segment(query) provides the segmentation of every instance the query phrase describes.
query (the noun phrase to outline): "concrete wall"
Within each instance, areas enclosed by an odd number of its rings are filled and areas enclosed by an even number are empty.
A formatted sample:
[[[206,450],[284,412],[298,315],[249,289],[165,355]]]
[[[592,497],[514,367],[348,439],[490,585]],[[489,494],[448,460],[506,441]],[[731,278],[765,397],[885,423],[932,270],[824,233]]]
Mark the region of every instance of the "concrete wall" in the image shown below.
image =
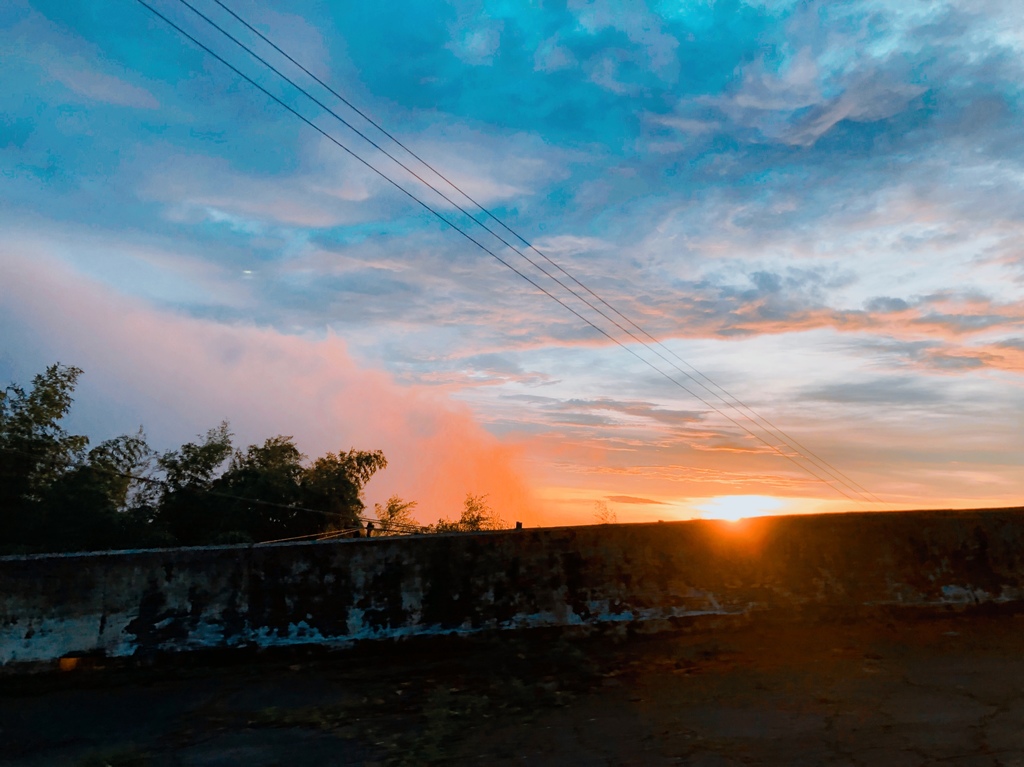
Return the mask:
[[[707,521],[546,529],[329,542],[0,558],[0,666],[45,661],[76,653],[134,656],[209,648],[314,644],[339,645],[358,640],[420,635],[764,613],[793,616],[885,607],[944,609],[969,604],[1024,604],[1024,509],[974,512],[918,512],[763,518],[734,523]]]

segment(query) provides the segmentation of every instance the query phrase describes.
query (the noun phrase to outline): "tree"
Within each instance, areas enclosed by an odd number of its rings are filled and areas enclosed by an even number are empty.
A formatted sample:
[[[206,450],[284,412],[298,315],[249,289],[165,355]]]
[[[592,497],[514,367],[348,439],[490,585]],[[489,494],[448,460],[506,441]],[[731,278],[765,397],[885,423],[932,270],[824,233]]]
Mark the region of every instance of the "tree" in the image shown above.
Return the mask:
[[[45,539],[48,548],[62,550],[94,550],[142,546],[150,536],[142,525],[145,518],[139,511],[157,498],[154,485],[144,480],[153,456],[141,429],[137,434],[120,436],[106,441],[89,451],[85,459],[69,469],[48,488],[42,503],[43,514],[47,527]]]
[[[507,525],[486,501],[487,495],[475,495],[468,493],[465,499],[459,520],[453,521],[443,519],[431,528],[433,532],[461,532],[505,529]]]
[[[47,532],[42,503],[52,485],[77,462],[82,460],[88,441],[87,437],[69,434],[60,424],[72,404],[75,385],[82,372],[79,368],[58,364],[48,366],[45,372],[34,376],[31,389],[27,391],[13,383],[0,392],[0,537],[7,548],[32,547],[40,542]]]
[[[82,371],[75,367],[54,364],[33,378],[31,390],[12,384],[0,393],[0,538],[6,551],[62,551],[104,549],[137,545],[144,538],[136,508],[152,505],[158,495],[152,483],[140,478],[149,472],[154,455],[141,429],[135,435],[124,435],[106,441],[87,451],[88,438],[68,433],[61,423],[73,404],[73,393]]]
[[[301,483],[306,470],[303,465],[305,457],[296,446],[291,436],[279,435],[268,439],[261,445],[250,445],[245,451],[237,450],[232,457],[227,470],[215,483],[215,491],[229,497],[219,500],[222,510],[217,521],[219,534],[213,542],[260,541],[308,534],[319,531],[323,526],[323,520],[312,518],[318,516],[296,509],[302,505],[303,497]]]
[[[142,428],[136,434],[119,436],[105,441],[89,451],[86,461],[87,468],[97,475],[97,480],[104,488],[104,492],[119,511],[154,503],[158,494],[157,485],[150,475],[156,453],[148,445]]]
[[[617,524],[617,515],[615,511],[611,509],[607,503],[603,501],[596,501],[594,505],[595,509],[594,514],[595,519],[598,524]]]
[[[208,433],[203,444],[191,443],[162,457],[159,462],[166,472],[168,487],[160,507],[162,522],[172,537],[183,544],[194,545],[263,541],[302,536],[357,526],[364,506],[361,496],[364,484],[387,463],[382,451],[345,451],[324,455],[308,465],[291,436],[276,435],[263,443],[232,452],[230,434],[226,423]],[[215,471],[230,457],[227,467],[218,477]]]
[[[383,506],[379,503],[375,504],[375,515],[378,521],[378,535],[382,536],[408,534],[423,529],[412,516],[412,512],[417,505],[417,501],[405,501],[396,495],[392,495]]]
[[[377,471],[386,468],[388,462],[381,451],[358,451],[353,449],[347,452],[329,453],[315,461],[304,474],[302,485],[304,505],[334,516],[328,529],[343,529],[358,526],[365,507],[361,496],[364,486]]]
[[[195,545],[210,542],[219,530],[218,516],[223,508],[223,503],[211,495],[218,470],[233,455],[232,438],[227,421],[209,430],[201,442],[188,442],[177,450],[168,451],[157,459],[157,465],[164,474],[163,490],[148,522],[158,536],[171,544]]]
[[[4,553],[253,542],[318,533],[355,526],[364,510],[362,490],[375,473],[388,465],[381,450],[329,453],[309,464],[290,436],[277,436],[242,450],[235,450],[227,421],[208,431],[205,436],[158,456],[147,444],[143,431],[110,439],[89,450],[87,437],[69,434],[60,423],[71,407],[80,369],[54,364],[35,377],[28,391],[13,383],[0,392],[0,548]],[[398,525],[412,506],[393,497],[393,526]]]
[[[158,464],[165,474],[165,482],[171,492],[188,487],[209,489],[218,469],[233,454],[232,439],[228,423],[225,421],[207,432],[202,443],[185,443],[179,450],[165,452],[158,460]]]
[[[39,500],[46,488],[81,456],[89,441],[85,436],[70,435],[60,424],[73,402],[72,394],[82,370],[55,363],[33,378],[32,388],[28,392],[13,383],[0,392],[0,478],[4,500]]]

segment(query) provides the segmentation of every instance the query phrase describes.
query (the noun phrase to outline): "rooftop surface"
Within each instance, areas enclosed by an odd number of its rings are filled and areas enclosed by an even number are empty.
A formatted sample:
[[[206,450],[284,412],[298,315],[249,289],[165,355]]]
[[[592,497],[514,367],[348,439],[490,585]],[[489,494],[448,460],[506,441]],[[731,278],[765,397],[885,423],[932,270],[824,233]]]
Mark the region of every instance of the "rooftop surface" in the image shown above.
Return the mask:
[[[951,615],[935,618],[882,618],[804,625],[744,625],[647,636],[609,635],[575,639],[543,630],[480,638],[415,640],[338,653],[300,651],[227,658],[173,659],[149,668],[113,667],[0,679],[0,765],[144,767],[475,764],[504,765],[916,765],[1024,766],[1024,615]]]

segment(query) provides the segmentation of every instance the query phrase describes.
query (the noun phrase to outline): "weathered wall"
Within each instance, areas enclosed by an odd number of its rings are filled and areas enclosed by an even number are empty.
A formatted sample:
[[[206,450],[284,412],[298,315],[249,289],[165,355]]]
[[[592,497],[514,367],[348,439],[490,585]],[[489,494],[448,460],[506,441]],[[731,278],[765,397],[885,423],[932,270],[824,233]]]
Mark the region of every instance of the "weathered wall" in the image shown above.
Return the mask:
[[[45,661],[80,652],[124,656],[205,648],[347,643],[354,640],[500,629],[645,621],[693,616],[771,612],[778,614],[841,612],[881,606],[940,608],[969,603],[1024,603],[1024,510],[859,514],[752,519],[736,524],[709,521],[564,528],[315,543],[0,558],[0,665]]]

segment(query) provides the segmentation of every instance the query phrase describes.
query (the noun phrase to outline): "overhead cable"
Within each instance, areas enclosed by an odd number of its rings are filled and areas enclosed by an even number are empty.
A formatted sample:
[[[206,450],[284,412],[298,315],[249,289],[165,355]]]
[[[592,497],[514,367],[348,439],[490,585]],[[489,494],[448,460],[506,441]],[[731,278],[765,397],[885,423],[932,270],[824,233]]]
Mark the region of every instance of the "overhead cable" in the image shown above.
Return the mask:
[[[688,362],[633,320],[615,307],[508,225],[453,181],[386,129],[378,122],[257,29],[221,0],[212,0],[219,6],[250,31],[407,153],[523,244],[542,258],[596,300],[721,393],[721,395],[655,351],[657,355],[695,383],[750,420],[853,491],[868,496],[878,503],[883,502],[827,461],[816,454]],[[430,188],[459,209],[476,223],[493,234],[492,230],[463,209],[425,180],[317,100],[312,99],[319,105]],[[186,5],[229,38],[310,98],[312,97],[288,78],[187,2],[180,0]],[[527,258],[527,260],[633,338],[652,351],[651,347],[619,324],[544,269]],[[520,255],[526,257],[502,238],[497,238]]]
[[[379,176],[470,242],[598,332],[743,431],[805,472],[850,500],[857,500],[812,469],[800,463],[796,458],[760,436],[674,378],[542,286],[400,184],[294,108],[152,6],[145,0],[135,0],[183,36],[234,72],[287,111],[308,125],[370,170]],[[363,135],[346,121],[253,52],[249,52],[308,98],[356,132]],[[214,25],[218,26],[183,0],[178,0]],[[371,140],[363,136],[371,144],[398,162]],[[493,236],[504,242],[496,233],[484,227]],[[461,206],[456,206],[469,216]],[[515,251],[532,263],[529,258]],[[233,40],[229,33],[223,33]],[[798,455],[806,461],[806,456]],[[866,494],[853,490],[860,495]],[[239,46],[246,48],[236,40]]]

